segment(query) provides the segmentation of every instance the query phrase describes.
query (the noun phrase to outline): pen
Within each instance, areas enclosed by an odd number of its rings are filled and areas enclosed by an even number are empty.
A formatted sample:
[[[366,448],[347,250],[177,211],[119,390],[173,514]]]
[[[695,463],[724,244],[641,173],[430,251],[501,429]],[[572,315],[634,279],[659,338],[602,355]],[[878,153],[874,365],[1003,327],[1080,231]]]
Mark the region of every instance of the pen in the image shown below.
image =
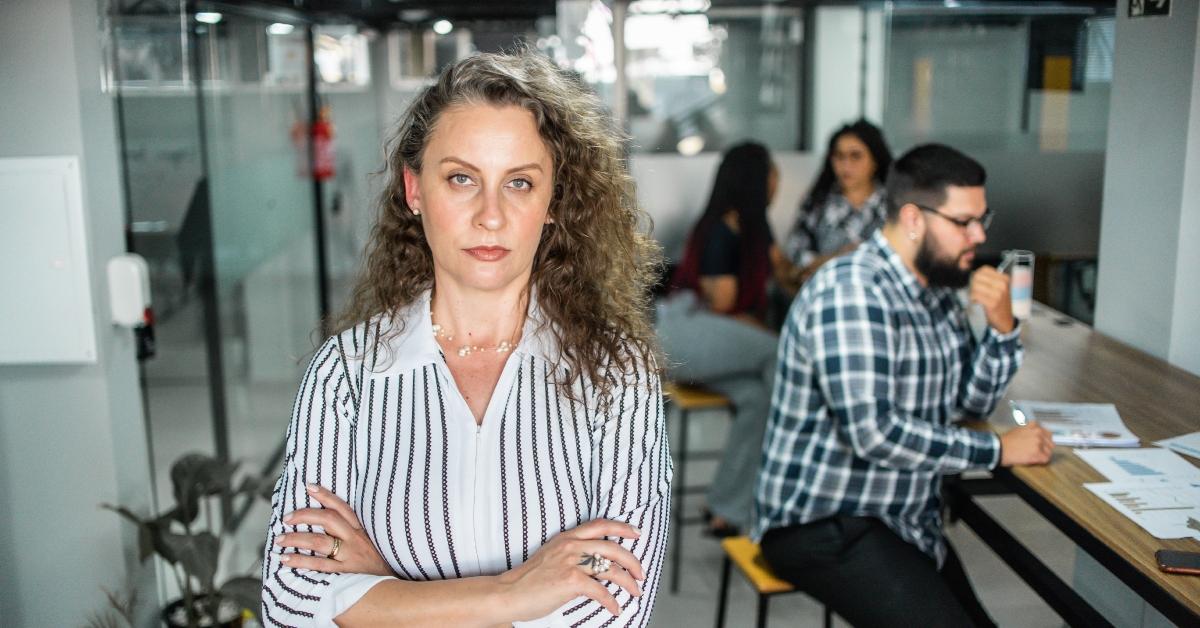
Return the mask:
[[[1017,425],[1021,426],[1025,426],[1027,422],[1027,418],[1024,412],[1016,405],[1014,401],[1009,400],[1009,403],[1012,416]]]

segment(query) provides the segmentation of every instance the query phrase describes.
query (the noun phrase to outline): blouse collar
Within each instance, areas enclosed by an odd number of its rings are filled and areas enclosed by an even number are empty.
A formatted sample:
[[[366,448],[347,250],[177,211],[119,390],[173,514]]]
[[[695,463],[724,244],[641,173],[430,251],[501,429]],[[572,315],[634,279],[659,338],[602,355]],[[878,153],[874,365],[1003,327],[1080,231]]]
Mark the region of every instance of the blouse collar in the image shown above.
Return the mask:
[[[442,351],[434,336],[431,312],[431,290],[426,290],[409,304],[399,315],[402,331],[388,342],[381,360],[385,365],[377,372],[392,374],[400,373],[438,362],[442,359]],[[535,288],[531,288],[526,318],[520,340],[512,351],[528,357],[535,357],[554,365],[558,345],[539,305]],[[381,324],[380,334],[386,334],[395,327],[395,319],[385,319]]]

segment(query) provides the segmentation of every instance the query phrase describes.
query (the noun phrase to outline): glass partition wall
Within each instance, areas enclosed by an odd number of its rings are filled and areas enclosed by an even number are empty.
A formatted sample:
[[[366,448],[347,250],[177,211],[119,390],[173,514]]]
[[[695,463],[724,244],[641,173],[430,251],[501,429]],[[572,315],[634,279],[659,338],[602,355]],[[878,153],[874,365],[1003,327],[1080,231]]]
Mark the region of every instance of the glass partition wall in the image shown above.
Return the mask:
[[[172,463],[185,453],[202,452],[239,464],[239,473],[276,477],[295,391],[315,346],[321,342],[323,266],[351,267],[359,252],[353,245],[337,249],[335,265],[319,224],[330,211],[323,201],[337,168],[313,159],[313,143],[335,156],[334,146],[316,143],[322,118],[312,86],[312,58],[330,58],[326,48],[309,49],[308,25],[298,14],[239,5],[131,2],[113,5],[111,85],[117,100],[127,203],[129,247],[149,262],[155,313],[156,355],[142,361],[141,369],[156,491],[160,511],[174,503],[169,475]],[[259,500],[211,505],[216,526],[225,533],[222,568],[253,574],[261,551],[268,503]],[[333,61],[346,75],[328,72],[331,83],[356,82],[355,63],[365,63],[364,49],[348,61]],[[354,44],[353,32],[338,32]]]

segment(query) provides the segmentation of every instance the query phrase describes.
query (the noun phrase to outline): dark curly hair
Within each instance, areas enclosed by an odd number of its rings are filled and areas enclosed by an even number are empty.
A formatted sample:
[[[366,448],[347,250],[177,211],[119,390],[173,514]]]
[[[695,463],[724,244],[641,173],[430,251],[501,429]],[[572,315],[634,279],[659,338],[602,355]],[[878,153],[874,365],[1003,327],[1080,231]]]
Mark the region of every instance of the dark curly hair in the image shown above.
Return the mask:
[[[628,137],[617,127],[594,92],[577,77],[556,67],[548,58],[526,47],[505,53],[478,54],[447,67],[410,105],[387,142],[387,179],[362,269],[349,304],[334,325],[339,331],[384,314],[401,321],[400,311],[433,286],[433,260],[419,217],[413,215],[406,201],[403,168],[420,173],[423,154],[441,114],[451,107],[474,104],[513,105],[530,111],[552,157],[555,187],[548,211],[554,222],[545,226],[534,259],[531,280],[545,324],[556,339],[560,351],[556,367],[566,367],[567,378],[559,383],[567,394],[582,375],[604,399],[613,392],[614,374],[627,374],[640,367],[655,372],[661,362],[650,318],[650,288],[661,270],[661,247],[649,236],[650,218],[637,206],[634,184],[626,165],[625,153]],[[374,348],[404,330],[398,329],[378,340]]]

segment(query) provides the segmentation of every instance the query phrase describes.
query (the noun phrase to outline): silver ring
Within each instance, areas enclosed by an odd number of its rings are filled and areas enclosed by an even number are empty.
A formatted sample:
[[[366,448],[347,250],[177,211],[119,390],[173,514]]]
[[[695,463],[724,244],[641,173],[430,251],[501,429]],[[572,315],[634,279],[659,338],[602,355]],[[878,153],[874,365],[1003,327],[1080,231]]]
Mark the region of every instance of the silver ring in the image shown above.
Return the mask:
[[[585,554],[581,554],[581,559],[578,565],[584,567],[590,571],[592,576],[595,577],[608,571],[611,566],[611,560],[598,553],[592,554]]]
[[[333,546],[331,551],[327,556],[328,559],[334,559],[340,550],[342,544],[342,540],[337,537],[331,537],[333,540]]]

